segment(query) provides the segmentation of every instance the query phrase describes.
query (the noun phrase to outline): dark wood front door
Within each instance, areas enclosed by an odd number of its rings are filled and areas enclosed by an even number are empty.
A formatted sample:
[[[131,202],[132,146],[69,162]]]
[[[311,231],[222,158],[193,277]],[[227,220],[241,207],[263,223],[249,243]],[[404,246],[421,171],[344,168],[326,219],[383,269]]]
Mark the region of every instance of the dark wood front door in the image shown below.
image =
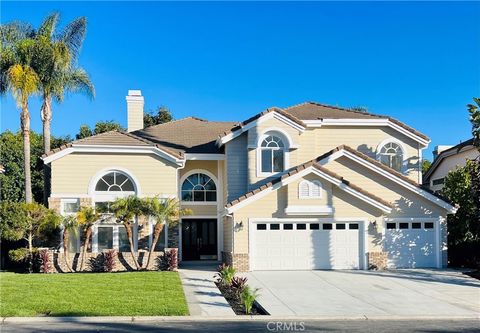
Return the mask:
[[[182,260],[217,260],[217,220],[213,219],[182,219]]]

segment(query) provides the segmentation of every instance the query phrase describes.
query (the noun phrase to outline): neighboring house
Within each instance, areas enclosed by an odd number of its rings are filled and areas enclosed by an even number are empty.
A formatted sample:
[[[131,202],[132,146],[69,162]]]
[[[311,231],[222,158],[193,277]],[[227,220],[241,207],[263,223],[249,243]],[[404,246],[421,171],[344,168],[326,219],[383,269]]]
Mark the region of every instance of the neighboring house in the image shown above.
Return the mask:
[[[473,144],[473,137],[472,139],[462,142],[455,146],[437,146],[434,151],[434,161],[424,176],[423,184],[428,187],[433,191],[440,192],[444,185],[445,178],[449,172],[456,169],[456,168],[465,166],[467,160],[473,160],[479,157],[480,153],[478,149]]]
[[[165,230],[160,247],[178,247],[180,260],[221,260],[243,270],[366,269],[373,265],[380,267],[440,267],[446,265],[446,215],[455,212],[455,208],[440,197],[421,187],[420,163],[423,149],[431,142],[426,136],[393,118],[309,102],[286,108],[270,108],[240,123],[211,121],[190,117],[143,129],[143,98],[139,91],[130,91],[127,97],[128,133],[110,132],[79,140],[52,151],[43,157],[45,163],[51,165],[52,172],[50,206],[66,214],[75,212],[80,205],[107,206],[115,198],[124,195],[178,197],[183,208],[190,208],[194,214],[182,218],[179,226]],[[102,222],[94,227],[92,251],[114,248],[125,252],[128,246],[123,226]],[[151,240],[152,226],[150,221],[138,221],[135,230],[135,247],[140,251],[146,250]]]

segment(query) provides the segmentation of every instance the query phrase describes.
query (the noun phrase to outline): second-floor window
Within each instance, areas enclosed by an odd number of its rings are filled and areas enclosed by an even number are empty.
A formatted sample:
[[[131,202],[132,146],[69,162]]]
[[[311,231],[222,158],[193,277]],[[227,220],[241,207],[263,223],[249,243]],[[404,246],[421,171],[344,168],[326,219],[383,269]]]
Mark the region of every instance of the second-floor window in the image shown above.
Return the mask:
[[[205,202],[214,202],[217,200],[216,187],[215,183],[212,178],[205,174],[201,173],[194,173],[186,178],[182,185],[182,201]]]
[[[285,147],[284,143],[280,137],[273,135],[268,135],[262,142],[260,148],[261,152],[261,172],[266,173],[271,173],[280,172],[284,170],[284,163]]]
[[[397,171],[401,172],[402,170],[404,155],[403,151],[400,145],[394,142],[388,142],[382,146],[378,152],[378,160],[382,163]]]

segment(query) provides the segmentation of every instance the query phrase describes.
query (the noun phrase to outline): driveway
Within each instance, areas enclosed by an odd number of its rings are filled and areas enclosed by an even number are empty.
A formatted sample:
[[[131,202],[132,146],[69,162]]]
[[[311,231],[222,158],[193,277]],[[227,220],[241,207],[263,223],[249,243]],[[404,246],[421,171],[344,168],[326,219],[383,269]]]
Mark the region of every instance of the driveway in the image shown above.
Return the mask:
[[[311,316],[357,318],[453,318],[457,317],[480,318],[480,281],[465,276],[460,272],[448,270],[419,270],[371,271],[262,271],[247,273],[250,286],[260,288],[258,302],[267,311],[272,315],[287,316]]]

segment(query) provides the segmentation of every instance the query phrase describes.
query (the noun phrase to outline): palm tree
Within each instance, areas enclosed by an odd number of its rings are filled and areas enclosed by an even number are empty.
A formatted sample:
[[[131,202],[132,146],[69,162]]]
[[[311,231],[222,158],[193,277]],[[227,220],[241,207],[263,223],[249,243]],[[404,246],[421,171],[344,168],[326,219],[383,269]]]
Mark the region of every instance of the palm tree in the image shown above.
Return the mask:
[[[178,200],[169,198],[162,200],[156,197],[153,198],[146,199],[147,203],[146,213],[155,219],[155,224],[153,236],[153,240],[150,249],[145,269],[148,269],[151,258],[162,231],[166,223],[170,227],[176,225],[179,221],[181,215],[190,215],[192,210],[186,209],[180,209]]]
[[[63,228],[63,242],[64,258],[67,269],[71,272],[73,271],[71,265],[70,266],[68,255],[69,257],[69,247],[70,239],[69,237],[70,233],[77,235],[78,233],[78,227],[79,225],[76,216],[72,215],[68,215],[63,218],[62,222]]]
[[[38,92],[40,84],[39,77],[32,67],[32,60],[34,53],[35,40],[28,38],[21,39],[17,41],[14,40],[6,41],[2,32],[2,46],[0,56],[1,60],[0,93],[5,94],[9,89],[21,110],[20,118],[21,122],[21,128],[24,144],[24,167],[25,199],[27,203],[33,202],[32,195],[31,175],[30,162],[30,115],[28,107],[28,101],[30,97]],[[5,27],[1,27],[3,32]]]
[[[95,94],[94,87],[86,71],[81,68],[76,67],[77,58],[85,37],[86,31],[86,17],[81,17],[76,19],[69,24],[59,35],[55,35],[55,31],[60,17],[59,13],[53,13],[45,18],[40,27],[36,33],[36,55],[34,63],[34,67],[39,76],[41,87],[41,92],[43,101],[41,109],[41,117],[43,124],[44,152],[48,153],[51,148],[50,140],[51,136],[52,104],[52,99],[59,103],[63,101],[64,95],[66,91],[75,92],[81,92],[92,98]]]
[[[89,243],[92,233],[93,226],[95,222],[97,222],[100,218],[102,216],[91,207],[82,207],[77,214],[77,219],[78,225],[82,227],[84,231],[85,238],[82,253],[80,268],[79,270],[82,271],[84,266],[85,259]]]
[[[110,204],[110,208],[116,219],[117,223],[122,223],[125,228],[129,242],[131,255],[135,266],[138,271],[140,266],[137,260],[135,253],[133,238],[132,221],[133,223],[134,218],[142,215],[146,215],[146,206],[145,201],[133,195],[123,198],[119,198]]]

